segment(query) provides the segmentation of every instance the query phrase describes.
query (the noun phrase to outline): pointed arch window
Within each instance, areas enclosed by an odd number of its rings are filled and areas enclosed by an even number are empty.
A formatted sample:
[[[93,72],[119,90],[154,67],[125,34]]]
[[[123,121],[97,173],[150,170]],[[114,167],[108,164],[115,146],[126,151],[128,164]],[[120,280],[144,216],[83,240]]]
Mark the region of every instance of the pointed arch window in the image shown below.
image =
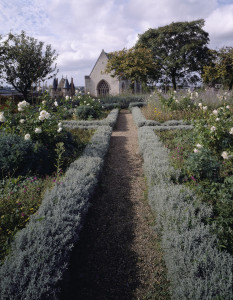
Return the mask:
[[[104,96],[109,94],[109,84],[104,80],[102,80],[98,83],[97,88],[98,96]]]

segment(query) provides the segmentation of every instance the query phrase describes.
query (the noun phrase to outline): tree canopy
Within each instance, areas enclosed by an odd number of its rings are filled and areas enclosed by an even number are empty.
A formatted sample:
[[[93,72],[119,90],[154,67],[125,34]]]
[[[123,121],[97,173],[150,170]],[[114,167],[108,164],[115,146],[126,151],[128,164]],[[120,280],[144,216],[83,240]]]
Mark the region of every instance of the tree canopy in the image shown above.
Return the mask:
[[[185,82],[194,82],[198,80],[197,73],[200,74],[204,65],[208,64],[209,54],[207,45],[209,41],[208,33],[203,30],[204,20],[200,19],[192,22],[174,22],[169,25],[157,28],[158,29],[149,29],[144,33],[140,35],[136,47],[140,47],[144,46],[152,51],[154,59],[161,72],[160,77],[160,82],[172,83],[174,90],[177,86],[177,83]]]
[[[233,85],[233,47],[222,47],[221,49],[217,50],[210,50],[210,53],[212,57],[212,62],[208,65],[204,66],[203,70],[203,74],[202,76],[204,83],[210,84],[213,86],[218,83],[222,84],[230,90],[232,89]]]
[[[51,45],[46,45],[45,50],[43,49],[44,43],[39,41],[32,37],[27,36],[23,30],[20,34],[15,34],[9,33],[6,40],[1,41],[0,48],[0,66],[2,66],[2,72],[1,76],[4,80],[12,85],[17,91],[21,92],[26,100],[27,100],[29,92],[32,87],[33,83],[37,83],[38,81],[48,79],[54,76],[56,74],[50,74],[56,71],[56,63],[54,66],[53,64],[57,57],[56,51],[51,49]]]
[[[109,53],[109,59],[105,71],[107,73],[112,73],[111,76],[114,77],[119,77],[125,79],[129,79],[133,84],[136,80],[142,83],[147,83],[151,77],[155,76],[156,64],[153,57],[151,50],[147,48],[143,47],[136,47],[138,48],[132,47],[134,48],[127,49],[125,48],[122,50]]]

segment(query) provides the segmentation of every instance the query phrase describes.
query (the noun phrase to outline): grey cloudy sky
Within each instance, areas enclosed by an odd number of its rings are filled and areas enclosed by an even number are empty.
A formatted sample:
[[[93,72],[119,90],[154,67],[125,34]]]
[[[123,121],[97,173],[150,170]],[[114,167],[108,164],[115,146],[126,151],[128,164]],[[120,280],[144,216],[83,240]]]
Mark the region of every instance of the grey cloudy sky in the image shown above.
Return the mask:
[[[58,77],[65,76],[69,79],[72,76],[76,85],[84,85],[84,76],[90,74],[92,68],[102,49],[107,52],[120,50],[124,48],[132,47],[136,42],[138,34],[145,32],[149,28],[155,28],[179,21],[190,21],[202,18],[206,20],[204,29],[209,33],[210,41],[209,47],[213,49],[225,46],[233,46],[233,0],[81,0],[0,0],[0,34],[4,35],[10,32],[15,33],[20,33],[22,29],[29,35],[47,44],[51,44],[53,49],[56,49],[59,55],[57,62],[59,72]]]

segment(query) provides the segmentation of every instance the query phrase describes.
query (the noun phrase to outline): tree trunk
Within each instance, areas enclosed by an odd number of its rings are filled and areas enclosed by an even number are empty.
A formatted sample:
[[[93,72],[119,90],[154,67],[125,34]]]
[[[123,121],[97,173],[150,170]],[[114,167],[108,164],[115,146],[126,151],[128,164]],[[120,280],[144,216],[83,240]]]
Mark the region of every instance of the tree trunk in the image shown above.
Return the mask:
[[[174,75],[172,77],[172,82],[173,88],[175,91],[177,87],[176,84],[176,79]]]

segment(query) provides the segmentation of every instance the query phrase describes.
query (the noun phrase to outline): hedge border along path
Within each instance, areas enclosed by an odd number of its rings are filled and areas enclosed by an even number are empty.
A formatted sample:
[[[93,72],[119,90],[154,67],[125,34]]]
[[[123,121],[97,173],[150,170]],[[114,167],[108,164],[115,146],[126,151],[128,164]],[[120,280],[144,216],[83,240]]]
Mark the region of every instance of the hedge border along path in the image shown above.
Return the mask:
[[[74,243],[78,240],[80,231],[83,225],[84,219],[89,206],[89,201],[95,190],[104,164],[104,158],[108,150],[112,129],[110,126],[99,126],[96,131],[90,142],[85,149],[83,155],[77,160],[70,165],[63,180],[63,184],[56,184],[52,190],[47,192],[37,213],[31,217],[30,221],[26,227],[17,234],[15,240],[12,245],[12,253],[7,258],[4,263],[0,268],[0,300],[6,299],[15,300],[19,299],[32,300],[57,299],[58,285],[66,271]],[[112,127],[117,119],[118,113],[117,109],[111,112],[110,121]]]
[[[165,260],[168,271],[168,277],[171,283],[171,298],[178,300],[183,299],[198,300],[203,299],[207,300],[218,299],[231,300],[233,297],[233,259],[231,255],[225,252],[220,252],[216,246],[216,236],[212,235],[210,226],[204,224],[203,220],[211,215],[211,207],[205,205],[189,190],[185,186],[173,184],[173,180],[179,175],[179,171],[173,169],[169,163],[168,151],[159,140],[154,131],[160,129],[160,126],[151,127],[145,126],[138,129],[140,151],[143,157],[145,173],[147,177],[149,185],[149,201],[152,208],[156,213],[157,228],[162,234],[162,245],[165,255]],[[144,118],[136,107],[133,111],[136,125]],[[174,129],[173,126],[167,126],[167,129]],[[181,126],[176,126],[177,130]]]
[[[74,300],[98,299],[104,300],[113,299],[154,299],[152,295],[156,295],[155,299],[167,299],[168,292],[165,272],[160,249],[157,249],[157,236],[153,229],[154,219],[149,206],[144,197],[145,183],[141,157],[138,150],[138,144],[137,129],[132,119],[132,115],[127,111],[121,110],[116,127],[112,134],[109,150],[107,155],[98,193],[94,195],[90,209],[86,219],[80,241],[73,253],[71,264],[71,271],[63,288],[62,299]]]

